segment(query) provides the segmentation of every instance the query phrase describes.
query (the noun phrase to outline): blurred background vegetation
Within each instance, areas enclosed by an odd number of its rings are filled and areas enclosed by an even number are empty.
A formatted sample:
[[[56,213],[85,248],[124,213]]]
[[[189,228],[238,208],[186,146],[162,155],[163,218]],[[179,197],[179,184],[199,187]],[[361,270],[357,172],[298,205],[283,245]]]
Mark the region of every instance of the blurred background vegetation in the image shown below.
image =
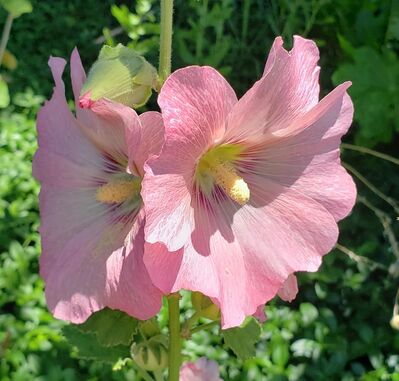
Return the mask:
[[[399,0],[176,0],[173,61],[174,68],[192,64],[209,64],[220,70],[241,96],[260,75],[274,36],[282,34],[289,48],[294,33],[314,39],[321,50],[321,74],[322,96],[345,79],[354,82],[350,92],[355,104],[355,121],[342,149],[343,161],[356,180],[359,192],[358,202],[351,216],[341,223],[340,245],[325,260],[319,273],[299,275],[300,292],[294,303],[272,302],[266,308],[268,317],[254,359],[238,361],[218,337],[202,332],[195,335],[186,352],[193,358],[203,354],[220,364],[223,379],[267,381],[324,380],[350,381],[399,380],[399,333],[389,326],[398,285],[399,267],[398,225],[399,207],[399,178],[397,164],[371,155],[367,149],[374,149],[392,156],[399,157]],[[62,322],[54,320],[46,309],[43,293],[43,283],[38,275],[39,237],[37,231],[39,221],[37,200],[38,186],[31,174],[31,160],[36,148],[35,116],[42,102],[50,96],[53,84],[47,64],[50,55],[68,58],[74,46],[78,47],[87,70],[94,61],[102,43],[115,44],[122,41],[144,54],[156,66],[159,26],[159,3],[155,0],[129,1],[32,0],[33,11],[15,19],[7,48],[11,55],[1,68],[2,77],[9,87],[10,104],[0,110],[0,381],[97,380],[140,380],[128,366],[119,371],[112,371],[111,366],[78,359],[61,334]],[[0,12],[0,28],[4,25],[8,13],[3,8]],[[157,107],[153,99],[148,107]]]

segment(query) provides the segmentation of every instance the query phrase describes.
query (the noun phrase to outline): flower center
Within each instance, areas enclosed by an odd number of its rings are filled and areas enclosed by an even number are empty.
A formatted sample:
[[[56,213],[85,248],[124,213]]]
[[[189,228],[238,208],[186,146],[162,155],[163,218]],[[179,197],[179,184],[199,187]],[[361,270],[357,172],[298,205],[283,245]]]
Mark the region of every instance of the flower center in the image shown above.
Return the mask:
[[[242,150],[241,146],[231,144],[214,147],[201,157],[197,165],[195,176],[196,182],[207,195],[211,194],[215,184],[221,187],[229,197],[241,205],[245,205],[250,200],[250,191],[246,183],[243,178],[239,176],[234,164]]]
[[[106,204],[122,203],[130,199],[136,199],[140,197],[141,183],[141,178],[133,176],[129,174],[113,177],[109,182],[99,187],[96,192],[96,200]]]

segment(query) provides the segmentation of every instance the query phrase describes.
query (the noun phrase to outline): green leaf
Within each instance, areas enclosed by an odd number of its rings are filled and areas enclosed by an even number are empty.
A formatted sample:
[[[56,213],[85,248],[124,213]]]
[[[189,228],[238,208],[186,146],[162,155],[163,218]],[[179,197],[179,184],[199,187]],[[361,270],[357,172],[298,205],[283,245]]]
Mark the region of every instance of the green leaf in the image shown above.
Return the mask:
[[[133,337],[137,330],[138,321],[121,311],[106,308],[95,313],[84,323],[77,326],[81,331],[95,334],[99,343],[105,347],[120,345],[129,345],[133,342]]]
[[[261,329],[260,325],[255,318],[251,317],[244,322],[242,326],[225,330],[222,330],[222,335],[223,333],[225,343],[240,359],[244,360],[254,356],[256,352],[255,345],[259,338],[261,333]]]
[[[97,335],[93,333],[84,333],[77,325],[70,325],[63,328],[63,334],[71,345],[77,348],[78,351],[77,356],[80,358],[112,363],[116,362],[120,359],[130,357],[130,346],[120,345],[109,347],[102,346],[97,339]]]
[[[20,16],[25,13],[31,13],[32,11],[32,6],[29,0],[0,0],[0,5],[9,13],[15,18],[19,17]]]
[[[10,99],[8,87],[7,83],[3,80],[1,76],[0,77],[0,108],[4,108],[8,106],[10,102]]]

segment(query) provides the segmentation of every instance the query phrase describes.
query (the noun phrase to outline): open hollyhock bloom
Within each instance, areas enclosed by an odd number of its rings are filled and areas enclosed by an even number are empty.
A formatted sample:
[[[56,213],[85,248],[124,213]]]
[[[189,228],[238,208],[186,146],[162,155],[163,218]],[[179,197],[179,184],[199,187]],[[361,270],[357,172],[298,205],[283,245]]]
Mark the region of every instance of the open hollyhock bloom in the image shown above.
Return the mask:
[[[41,183],[40,199],[42,250],[40,261],[40,272],[45,281],[47,302],[55,317],[77,323],[83,322],[94,312],[106,306],[123,311],[140,319],[150,318],[158,312],[161,306],[162,294],[151,282],[143,262],[144,232],[144,215],[140,193],[144,164],[150,155],[158,153],[163,141],[163,127],[161,115],[155,112],[144,113],[139,117],[131,108],[106,100],[95,102],[89,111],[78,107],[79,94],[86,77],[77,50],[71,56],[71,77],[76,103],[76,118],[69,109],[65,97],[62,75],[66,62],[60,58],[51,58],[49,62],[55,83],[52,97],[39,112],[37,123],[39,148],[34,159],[33,174]]]
[[[343,83],[319,102],[318,66],[319,52],[314,42],[295,36],[293,50],[286,52],[281,38],[275,39],[262,77],[239,101],[227,81],[214,68],[193,66],[174,72],[164,84],[158,99],[165,126],[165,142],[160,156],[148,161],[142,189],[147,219],[145,228],[146,246],[144,261],[154,283],[165,293],[186,289],[199,291],[213,299],[221,308],[223,328],[236,326],[279,292],[286,299],[292,299],[297,292],[294,271],[317,271],[323,256],[332,249],[338,238],[337,222],[350,212],[355,202],[356,190],[352,180],[340,163],[339,148],[342,135],[346,133],[352,121],[353,106],[346,92],[351,83]]]
[[[216,362],[203,357],[194,362],[190,362],[183,364],[180,370],[180,381],[223,381],[219,376],[218,366]]]

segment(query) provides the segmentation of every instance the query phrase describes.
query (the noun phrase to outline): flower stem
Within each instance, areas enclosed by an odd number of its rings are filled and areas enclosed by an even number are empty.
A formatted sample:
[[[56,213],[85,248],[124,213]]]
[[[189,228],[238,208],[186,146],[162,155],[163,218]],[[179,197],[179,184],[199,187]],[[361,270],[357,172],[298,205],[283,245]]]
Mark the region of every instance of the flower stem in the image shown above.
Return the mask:
[[[2,62],[5,51],[9,37],[12,24],[13,20],[13,16],[10,14],[8,14],[3,30],[3,31],[0,44],[0,67]]]
[[[173,0],[161,0],[161,16],[160,47],[159,68],[159,72],[160,84],[161,86],[169,75],[171,71],[171,61],[172,45],[172,41],[173,9]]]
[[[169,370],[168,381],[179,381],[179,373],[181,362],[181,348],[180,315],[179,304],[180,294],[172,294],[167,298],[168,302],[169,312]]]

